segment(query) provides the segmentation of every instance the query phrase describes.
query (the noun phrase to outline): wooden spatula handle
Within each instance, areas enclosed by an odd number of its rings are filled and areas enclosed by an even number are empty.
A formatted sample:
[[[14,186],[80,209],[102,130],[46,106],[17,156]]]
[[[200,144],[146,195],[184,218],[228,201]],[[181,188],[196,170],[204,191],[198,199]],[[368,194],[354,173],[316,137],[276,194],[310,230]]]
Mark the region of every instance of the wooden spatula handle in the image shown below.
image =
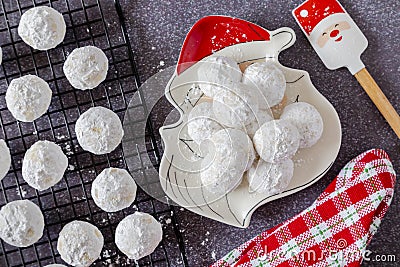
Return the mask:
[[[360,84],[364,89],[378,109],[387,121],[396,134],[400,139],[400,117],[399,115],[379,87],[365,67],[358,72],[354,75]]]

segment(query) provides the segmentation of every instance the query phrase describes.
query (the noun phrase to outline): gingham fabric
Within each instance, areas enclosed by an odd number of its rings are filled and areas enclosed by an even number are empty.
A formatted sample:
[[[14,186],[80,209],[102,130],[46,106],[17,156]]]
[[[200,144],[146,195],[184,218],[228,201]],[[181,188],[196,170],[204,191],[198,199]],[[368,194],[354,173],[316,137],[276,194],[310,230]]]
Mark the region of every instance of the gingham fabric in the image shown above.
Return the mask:
[[[223,258],[211,266],[214,267],[240,266],[244,267],[257,266],[281,266],[306,267],[347,266],[351,267],[360,265],[367,246],[378,227],[391,202],[394,190],[395,178],[395,172],[388,156],[383,150],[375,149],[365,152],[352,160],[344,167],[336,178],[311,206],[296,216],[281,224],[260,234],[229,253]]]

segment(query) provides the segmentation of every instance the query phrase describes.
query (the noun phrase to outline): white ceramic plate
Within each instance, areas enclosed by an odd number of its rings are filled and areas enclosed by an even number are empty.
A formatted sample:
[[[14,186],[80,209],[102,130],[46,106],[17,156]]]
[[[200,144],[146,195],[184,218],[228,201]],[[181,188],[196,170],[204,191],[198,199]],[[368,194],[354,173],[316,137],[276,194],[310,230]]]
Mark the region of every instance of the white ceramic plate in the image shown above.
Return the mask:
[[[339,150],[341,142],[341,130],[339,118],[333,106],[314,87],[307,72],[282,66],[278,61],[278,56],[281,51],[291,46],[295,41],[295,34],[291,28],[283,28],[273,31],[268,31],[246,21],[225,17],[213,16],[204,18],[195,24],[185,40],[178,66],[166,88],[165,94],[170,103],[180,112],[180,119],[176,123],[161,128],[160,133],[165,145],[165,150],[163,155],[159,172],[161,186],[169,198],[181,206],[196,213],[230,225],[244,228],[248,226],[253,212],[260,206],[272,201],[297,192],[311,185],[317,181],[327,172],[334,162]],[[299,150],[293,159],[295,163],[294,176],[288,188],[280,194],[269,196],[257,193],[249,193],[247,181],[243,181],[238,188],[222,197],[217,197],[206,190],[202,187],[199,176],[202,153],[197,145],[191,141],[188,135],[186,126],[188,114],[194,106],[204,100],[200,90],[196,87],[197,71],[201,59],[206,58],[212,54],[206,54],[207,47],[214,47],[216,41],[219,48],[215,50],[213,55],[220,55],[232,57],[239,63],[245,64],[249,62],[271,60],[275,61],[284,73],[287,81],[286,97],[288,104],[297,100],[310,103],[315,106],[322,116],[324,124],[324,129],[322,137],[313,147]],[[238,34],[250,36],[246,28],[244,34],[240,33],[244,24],[257,34],[249,40],[239,40],[234,38],[226,44],[226,34],[222,37],[217,33],[212,44],[208,44],[207,36],[198,36],[216,28],[221,32],[227,31],[222,27],[231,27],[235,28],[230,32],[235,38]],[[201,51],[196,51],[197,43]]]

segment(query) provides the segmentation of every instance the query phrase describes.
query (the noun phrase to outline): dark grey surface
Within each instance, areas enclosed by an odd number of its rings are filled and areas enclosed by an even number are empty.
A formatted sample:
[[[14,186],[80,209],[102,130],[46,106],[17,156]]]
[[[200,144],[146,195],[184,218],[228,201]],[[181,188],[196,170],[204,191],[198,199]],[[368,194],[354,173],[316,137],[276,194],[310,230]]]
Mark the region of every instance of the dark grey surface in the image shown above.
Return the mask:
[[[334,178],[344,164],[360,153],[371,148],[384,148],[390,156],[398,173],[400,172],[400,142],[354,78],[346,69],[331,71],[326,69],[303,35],[291,15],[291,10],[303,1],[258,0],[242,1],[170,1],[161,0],[145,1],[121,0],[142,81],[164,68],[175,65],[185,36],[192,25],[203,16],[216,14],[234,16],[256,23],[270,30],[285,26],[293,28],[298,36],[295,45],[281,54],[280,61],[283,65],[308,71],[315,86],[336,108],[342,123],[342,146],[337,159],[331,170],[316,184],[296,194],[270,203],[260,208],[254,213],[250,227],[246,229],[238,229],[197,215],[185,210],[180,210],[177,215],[181,221],[188,259],[190,266],[206,266],[240,244],[261,232],[289,218],[309,206]],[[341,2],[364,33],[369,41],[369,46],[362,57],[365,64],[397,111],[400,111],[399,74],[400,68],[399,41],[400,35],[398,30],[400,6],[398,0],[379,1],[369,0],[342,0]],[[393,202],[377,234],[368,248],[375,254],[395,254],[399,265],[400,259],[400,233],[398,229],[400,223],[399,187],[397,183]],[[364,266],[397,266],[388,263],[364,263]]]

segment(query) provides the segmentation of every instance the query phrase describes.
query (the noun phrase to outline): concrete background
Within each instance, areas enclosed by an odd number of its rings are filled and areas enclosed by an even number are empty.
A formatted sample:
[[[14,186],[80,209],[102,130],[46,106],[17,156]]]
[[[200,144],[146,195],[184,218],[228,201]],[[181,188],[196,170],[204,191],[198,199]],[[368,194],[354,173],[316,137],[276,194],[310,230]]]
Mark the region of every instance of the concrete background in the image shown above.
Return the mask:
[[[181,223],[186,252],[190,266],[206,266],[224,255],[230,250],[263,231],[291,217],[309,206],[327,186],[346,163],[360,153],[371,148],[384,148],[393,160],[397,172],[400,172],[400,142],[358,83],[346,69],[331,71],[325,68],[322,62],[315,53],[291,15],[291,10],[303,1],[297,0],[281,1],[277,0],[219,1],[188,1],[154,0],[150,1],[120,0],[131,40],[142,82],[162,69],[176,64],[181,46],[186,34],[194,23],[203,16],[216,14],[233,16],[253,22],[271,30],[285,26],[290,27],[295,30],[297,37],[295,45],[281,54],[280,61],[283,65],[308,71],[315,86],[331,102],[338,112],[342,125],[342,145],[337,159],[331,170],[316,184],[298,193],[263,206],[254,213],[250,227],[246,229],[238,229],[197,215],[185,210],[180,210],[177,215]],[[380,1],[366,0],[341,0],[343,5],[369,40],[369,46],[362,56],[363,61],[397,111],[400,112],[399,72],[400,68],[399,41],[400,35],[398,31],[400,4],[397,0]],[[396,193],[391,206],[379,230],[368,248],[374,254],[394,254],[400,262],[399,230],[400,220],[399,194]],[[397,266],[397,264],[364,262],[363,266]]]

